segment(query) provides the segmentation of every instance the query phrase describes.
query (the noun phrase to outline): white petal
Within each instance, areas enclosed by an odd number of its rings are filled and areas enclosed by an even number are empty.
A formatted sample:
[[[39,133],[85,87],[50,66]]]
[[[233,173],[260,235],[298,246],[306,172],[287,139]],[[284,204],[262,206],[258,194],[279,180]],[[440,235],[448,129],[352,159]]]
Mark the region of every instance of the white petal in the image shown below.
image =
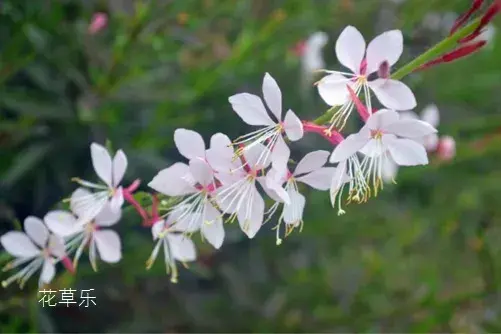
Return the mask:
[[[335,148],[329,160],[332,163],[339,162],[347,159],[361,149],[369,141],[368,138],[363,137],[356,134],[352,134],[346,138],[339,144]]]
[[[396,163],[401,166],[407,166],[424,165],[428,164],[428,160],[425,148],[420,144],[414,141],[409,139],[404,139],[394,138],[385,144],[388,148],[391,156]]]
[[[121,210],[115,211],[112,210],[109,204],[108,204],[106,205],[105,205],[101,212],[95,217],[95,221],[96,225],[101,226],[110,226],[115,224],[120,220],[121,216]]]
[[[261,99],[261,98],[255,95],[247,93],[241,93],[231,96],[229,99],[229,101],[232,105],[233,110],[237,113],[244,122],[250,125],[271,125],[275,124],[269,116]]]
[[[161,221],[158,221],[153,225],[151,230],[153,238],[153,239],[157,239],[162,231],[165,229],[165,221],[163,220],[159,220]]]
[[[387,128],[391,124],[399,121],[399,114],[392,110],[382,109],[372,114],[368,119],[366,123],[366,127],[371,130],[382,130]]]
[[[366,44],[363,36],[355,27],[351,26],[347,26],[342,32],[338,38],[336,42],[335,51],[339,62],[346,67],[350,69],[354,73],[359,73],[361,63],[363,59],[365,54]]]
[[[179,153],[188,159],[199,157],[203,158],[205,155],[205,144],[203,139],[201,135],[195,131],[181,128],[175,130],[174,135],[174,141]]]
[[[24,221],[24,229],[26,233],[31,239],[37,245],[43,249],[46,245],[49,237],[49,232],[42,220],[38,218],[33,216],[28,216]]]
[[[418,142],[422,143],[427,151],[431,152],[436,150],[439,144],[439,138],[437,134],[435,133],[428,135],[420,139]]]
[[[267,173],[266,177],[259,177],[258,180],[259,183],[263,189],[266,195],[270,197],[273,201],[278,202],[289,202],[290,200],[286,191],[282,188],[281,184],[277,184],[277,183],[271,176],[270,180],[270,172],[274,170],[272,169]]]
[[[48,248],[51,254],[52,255],[59,259],[65,256],[66,256],[64,242],[62,238],[56,235],[53,234],[49,236],[49,239]]]
[[[382,171],[382,177],[385,182],[390,182],[394,180],[398,172],[399,167],[393,160],[390,156],[388,156],[383,160]]]
[[[302,138],[304,133],[303,126],[302,122],[292,110],[288,110],[285,116],[284,123],[284,130],[286,134],[288,139],[292,141],[296,141]]]
[[[319,94],[326,104],[333,106],[337,106],[345,104],[350,99],[350,95],[348,90],[346,86],[350,83],[350,79],[347,78],[342,75],[337,73],[333,73],[323,78],[318,82],[317,87]]]
[[[127,168],[128,162],[127,158],[125,154],[122,150],[118,150],[115,155],[113,161],[113,186],[116,187],[119,185],[123,178],[126,170]]]
[[[167,168],[159,172],[148,185],[148,186],[161,193],[171,196],[181,196],[195,192],[196,190],[193,186],[192,177],[190,171],[189,166],[183,163],[178,162]]]
[[[400,120],[410,119],[414,119],[419,120],[419,117],[415,112],[411,111],[400,111],[399,113],[400,117]]]
[[[184,262],[188,262],[196,260],[196,251],[195,246],[192,240],[181,234],[168,234],[167,237],[169,244],[169,248],[172,253],[172,257],[179,261]]]
[[[330,198],[332,206],[335,207],[336,203],[336,199],[341,188],[343,184],[349,181],[349,178],[346,172],[346,160],[340,162],[337,166],[332,178],[332,181],[330,189]]]
[[[268,73],[266,73],[263,80],[262,88],[264,99],[267,105],[272,112],[275,116],[278,123],[282,120],[281,116],[282,110],[282,96],[281,91],[277,83],[273,77]]]
[[[366,55],[367,61],[367,74],[377,71],[382,62],[387,61],[391,67],[398,61],[403,51],[403,37],[400,30],[392,30],[383,33],[374,38],[367,47],[367,51]]]
[[[47,213],[44,218],[45,223],[48,227],[53,233],[62,237],[66,237],[77,233],[82,231],[82,226],[77,224],[77,220],[74,215],[67,211],[59,210],[55,210]]]
[[[286,143],[285,142],[282,136],[279,136],[272,150],[271,157],[273,169],[274,168],[278,170],[286,170],[287,168],[288,161],[290,156],[290,150]]]
[[[123,191],[122,187],[118,187],[120,188],[116,189],[114,194],[111,198],[109,202],[110,209],[114,212],[117,213],[121,211],[122,210],[120,210],[124,202]]]
[[[202,225],[203,219],[202,214],[190,212],[188,214],[186,211],[189,207],[181,207],[175,210],[171,213],[167,219],[169,226],[172,226],[173,230],[177,232],[185,232],[190,233],[198,231]]]
[[[205,221],[201,225],[201,231],[204,237],[211,245],[217,249],[221,247],[224,239],[225,233],[223,226],[223,223],[220,212],[209,203],[206,203],[206,213]]]
[[[297,178],[297,181],[302,182],[318,190],[324,190],[322,191],[328,190],[331,184],[332,177],[335,171],[335,167],[323,167],[305,175]]]
[[[190,171],[194,179],[204,187],[210,184],[214,183],[213,172],[210,166],[203,160],[198,158],[194,158],[189,161],[189,165]]]
[[[250,148],[244,152],[244,156],[249,166],[254,169],[262,169],[268,167],[271,162],[271,153],[268,148],[263,145],[259,143],[256,143]]]
[[[382,104],[387,108],[398,110],[408,110],[413,109],[416,105],[416,100],[414,95],[410,88],[403,83],[399,81],[390,79],[377,79],[368,83],[368,84],[380,102]]]
[[[253,188],[253,194],[249,194],[249,198],[247,203],[240,208],[237,213],[239,224],[242,230],[249,238],[253,238],[261,227],[263,220],[265,204],[263,199],[255,187]]]
[[[46,259],[43,264],[42,270],[41,272],[40,279],[43,283],[47,284],[51,282],[55,275],[55,265],[53,264],[51,259]]]
[[[85,215],[86,211],[86,205],[84,205],[87,199],[92,199],[92,193],[88,190],[84,188],[78,188],[72,193],[70,201],[70,208],[73,213],[78,216],[82,216]]]
[[[288,193],[291,200],[290,204],[285,204],[283,211],[283,219],[286,224],[299,224],[302,219],[304,209],[305,205],[305,198],[303,195],[291,188]]]
[[[10,254],[16,257],[26,258],[31,257],[38,255],[40,251],[26,234],[22,232],[16,231],[10,231],[0,237],[0,242],[5,250]]]
[[[368,142],[360,151],[361,153],[370,157],[377,157],[386,152],[388,148],[383,146],[381,140],[373,139],[372,139],[368,141]],[[389,135],[383,135],[383,137],[389,136],[396,137],[393,135],[388,134]]]
[[[426,106],[421,113],[421,119],[425,122],[429,123],[432,127],[438,127],[440,115],[439,117],[439,111],[436,105],[432,104],[427,106]]]
[[[234,152],[232,147],[232,143],[228,136],[221,133],[216,133],[211,137],[210,144],[210,148],[206,152],[206,158],[208,162],[215,171],[226,171],[231,168]]]
[[[401,120],[385,126],[384,125],[383,130],[387,133],[395,134],[400,137],[409,138],[419,138],[431,134],[438,132],[434,127],[427,123],[423,121],[417,120]]]
[[[94,169],[99,178],[103,181],[110,187],[112,187],[112,160],[110,155],[106,148],[96,143],[91,143],[91,156]]]
[[[321,150],[317,150],[309,153],[304,156],[299,162],[296,167],[294,171],[295,176],[311,172],[315,170],[319,169],[327,163],[328,158],[330,154],[328,151]]]
[[[118,235],[115,231],[109,230],[98,230],[93,233],[93,238],[95,243],[101,259],[105,262],[110,263],[114,263],[119,262],[122,256],[121,251],[121,243],[120,239]]]

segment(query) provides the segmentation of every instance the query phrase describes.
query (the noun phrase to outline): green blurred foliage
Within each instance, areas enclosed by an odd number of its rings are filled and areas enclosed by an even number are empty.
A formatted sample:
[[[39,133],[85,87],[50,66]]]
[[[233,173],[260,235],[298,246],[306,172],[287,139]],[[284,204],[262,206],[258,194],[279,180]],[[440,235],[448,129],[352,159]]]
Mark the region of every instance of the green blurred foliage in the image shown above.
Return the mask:
[[[278,248],[269,225],[264,227],[253,241],[245,239],[237,226],[228,226],[226,241],[219,252],[198,241],[200,259],[187,270],[181,269],[180,284],[171,284],[160,262],[147,272],[144,264],[152,249],[151,236],[130,208],[117,228],[123,238],[124,260],[118,265],[101,264],[96,274],[84,260],[76,277],[61,272],[50,288],[95,288],[98,306],[91,308],[42,308],[38,303],[35,279],[21,292],[14,285],[0,292],[0,332],[184,332],[188,331],[307,332],[461,332],[501,331],[499,287],[501,248],[497,242],[501,236],[500,176],[499,163],[501,154],[500,59],[501,47],[499,37],[480,53],[458,62],[415,73],[405,79],[417,95],[418,109],[435,102],[441,111],[440,133],[455,136],[459,153],[454,161],[444,164],[433,158],[429,166],[400,170],[396,185],[387,185],[379,197],[365,204],[347,206],[347,214],[338,218],[325,193],[308,190],[303,233],[294,233]],[[174,128],[195,128],[208,140],[212,133],[223,132],[234,138],[247,130],[226,102],[229,95],[243,91],[258,93],[264,72],[271,72],[281,86],[286,106],[305,119],[317,117],[327,109],[311,88],[306,94],[301,90],[298,58],[290,51],[294,44],[316,30],[325,30],[331,38],[324,52],[329,67],[336,67],[332,45],[345,24],[356,25],[369,39],[384,30],[403,29],[406,47],[400,66],[446,36],[446,32],[429,32],[420,24],[427,12],[465,11],[470,1],[408,0],[399,5],[389,0],[272,0],[95,1],[5,0],[0,4],[0,211],[1,231],[20,227],[19,221],[31,214],[42,216],[75,189],[71,176],[93,177],[88,148],[91,141],[103,142],[107,139],[127,153],[130,163],[125,182],[141,177],[143,188],[155,173],[179,158],[172,141]],[[330,146],[310,134],[293,149],[295,159],[312,150]],[[110,19],[107,28],[92,36],[87,31],[93,12],[106,11]]]

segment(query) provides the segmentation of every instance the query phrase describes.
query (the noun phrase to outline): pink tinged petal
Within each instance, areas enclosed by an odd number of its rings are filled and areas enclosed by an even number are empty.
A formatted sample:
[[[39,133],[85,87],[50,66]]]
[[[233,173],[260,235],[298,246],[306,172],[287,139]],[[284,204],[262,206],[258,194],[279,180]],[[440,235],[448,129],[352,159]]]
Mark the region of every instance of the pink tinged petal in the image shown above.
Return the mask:
[[[64,243],[63,239],[59,236],[51,234],[49,238],[48,248],[51,255],[55,256],[56,258],[60,259],[66,256],[65,246]]]
[[[151,188],[159,192],[169,196],[181,196],[196,192],[196,189],[191,181],[192,175],[191,177],[189,166],[183,163],[178,162],[167,168],[159,172],[148,185]]]
[[[205,215],[205,220],[201,226],[201,232],[205,238],[214,248],[219,249],[223,242],[225,235],[221,214],[214,206],[207,202],[206,207]]]
[[[340,144],[336,146],[329,160],[332,164],[333,163],[339,162],[347,159],[358,151],[368,143],[369,139],[365,137],[360,136],[357,134],[352,134],[343,140]]]
[[[94,169],[99,178],[103,181],[110,187],[112,187],[112,160],[110,155],[106,148],[96,143],[91,143],[91,156]]]
[[[399,115],[396,111],[384,109],[382,109],[377,112],[371,115],[368,120],[365,127],[371,130],[381,130],[386,129],[390,125],[394,123],[399,121]]]
[[[335,171],[335,167],[323,167],[303,176],[297,178],[297,182],[302,182],[306,184],[315,189],[324,191],[329,189],[333,175]]]
[[[92,193],[88,190],[84,188],[77,188],[72,194],[70,200],[70,209],[74,214],[78,216],[82,216],[85,215],[86,211],[86,205],[83,204],[85,204],[87,199],[91,199],[92,197]]]
[[[249,194],[249,197],[245,203],[240,208],[237,213],[239,224],[242,230],[249,238],[253,238],[257,233],[261,227],[263,222],[265,204],[263,199],[255,187],[253,188],[253,194]]]
[[[317,87],[319,94],[326,104],[333,106],[339,106],[344,104],[350,100],[350,95],[347,89],[346,85],[350,84],[351,80],[338,73],[333,73],[323,78],[318,82]]]
[[[111,204],[110,206],[109,204],[104,206],[101,212],[95,217],[95,221],[96,225],[104,227],[106,226],[110,226],[116,224],[120,219],[122,214],[121,211],[122,210],[114,211],[111,208]]]
[[[382,127],[382,130],[386,133],[390,133],[396,135],[400,137],[409,138],[418,138],[438,132],[435,128],[429,124],[423,121],[417,120],[401,120]]]
[[[289,204],[284,205],[283,214],[283,219],[286,224],[293,224],[295,225],[301,222],[305,205],[305,197],[301,194],[293,189],[288,192],[291,200]]]
[[[271,157],[273,169],[274,168],[278,170],[287,170],[287,165],[290,155],[290,150],[286,143],[285,142],[282,136],[279,136],[272,150]]]
[[[55,266],[51,259],[46,259],[43,264],[43,265],[40,277],[40,281],[46,284],[50,283],[54,277],[55,275]]]
[[[244,156],[248,164],[251,168],[259,170],[265,168],[269,166],[271,162],[271,153],[269,149],[263,145],[259,143],[255,143],[253,146],[244,152]]]
[[[296,141],[302,138],[304,134],[304,131],[302,122],[292,110],[288,110],[285,116],[284,123],[284,130],[286,134],[288,139],[292,141]]]
[[[367,53],[366,57],[367,61],[367,74],[375,72],[384,61],[388,62],[389,66],[393,66],[399,59],[403,51],[403,37],[400,30],[392,30],[383,33],[374,38],[367,47]]]
[[[385,182],[390,182],[394,180],[398,172],[399,167],[393,160],[390,156],[388,156],[383,160],[382,171],[382,177]]]
[[[122,256],[121,249],[121,243],[120,239],[118,235],[115,231],[107,230],[98,230],[93,233],[93,239],[95,243],[101,259],[105,262],[110,263],[114,263],[119,262]]]
[[[414,95],[410,88],[403,83],[399,81],[390,79],[377,79],[368,83],[368,84],[380,102],[382,104],[387,108],[398,110],[408,110],[412,109],[416,107],[416,100]]]
[[[45,223],[52,233],[62,237],[67,237],[82,231],[83,227],[77,223],[76,217],[69,212],[61,210],[55,210],[47,213],[44,218]]]
[[[5,250],[10,254],[16,257],[25,258],[34,257],[40,253],[40,249],[36,247],[34,243],[31,240],[25,233],[17,231],[8,232],[0,237],[0,243]]]
[[[115,155],[113,161],[113,186],[116,187],[119,185],[123,178],[125,174],[125,172],[127,168],[128,162],[127,158],[125,154],[122,150],[118,150]]]
[[[429,124],[434,127],[437,127],[439,123],[439,111],[436,105],[432,104],[425,107],[421,113],[421,120]]]
[[[328,151],[321,150],[317,150],[309,153],[304,156],[299,162],[296,167],[293,174],[295,176],[311,172],[319,169],[327,163],[328,158],[330,154]]]
[[[277,124],[269,117],[261,98],[255,95],[247,93],[241,93],[231,96],[229,99],[233,109],[240,117],[244,122],[250,125],[260,126]]]
[[[161,221],[158,221],[153,225],[151,230],[153,239],[158,239],[158,238],[160,234],[165,228],[165,221],[163,220],[159,220]]]
[[[281,116],[282,110],[282,94],[280,89],[277,83],[273,77],[268,73],[266,73],[263,80],[262,89],[265,102],[276,118],[278,123],[282,120]]]
[[[354,73],[359,73],[360,65],[363,59],[365,54],[366,44],[363,36],[355,27],[351,26],[347,26],[341,33],[336,42],[335,51],[339,62],[343,65],[348,68]]]
[[[120,188],[116,189],[114,194],[111,198],[109,202],[110,209],[114,212],[120,212],[120,210],[124,202],[123,191],[122,187],[118,187]]]
[[[189,165],[190,171],[195,181],[196,181],[204,187],[214,183],[213,172],[210,166],[203,160],[198,158],[194,158],[189,161]]]
[[[420,144],[412,140],[408,139],[390,138],[392,137],[385,138],[384,136],[383,141],[387,141],[383,144],[388,148],[392,158],[398,165],[403,166],[407,166],[424,165],[428,164],[428,159],[425,148]]]
[[[421,138],[418,142],[422,143],[427,151],[429,152],[434,151],[436,150],[439,144],[439,138],[437,134],[435,133],[434,133]]]
[[[174,141],[179,153],[189,160],[196,157],[203,158],[205,157],[205,144],[203,139],[201,135],[194,131],[181,128],[175,130],[174,135]]]
[[[195,246],[192,240],[181,234],[168,234],[167,238],[169,245],[169,249],[173,258],[179,261],[184,262],[188,262],[196,260],[196,251]]]
[[[33,216],[28,216],[24,221],[24,229],[26,233],[36,245],[42,248],[46,246],[49,236],[49,232],[42,220],[38,218]]]

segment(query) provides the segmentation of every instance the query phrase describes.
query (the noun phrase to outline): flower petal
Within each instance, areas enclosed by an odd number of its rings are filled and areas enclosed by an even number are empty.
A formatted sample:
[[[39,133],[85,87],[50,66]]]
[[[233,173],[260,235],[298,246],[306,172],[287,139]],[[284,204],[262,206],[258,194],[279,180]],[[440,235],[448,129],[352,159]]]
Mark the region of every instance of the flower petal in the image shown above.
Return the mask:
[[[174,141],[179,153],[188,159],[192,159],[196,157],[203,158],[205,157],[205,144],[203,139],[201,135],[195,131],[181,128],[175,130],[174,135]]]
[[[123,191],[122,187],[119,187],[111,198],[109,202],[110,209],[114,212],[117,213],[121,211],[122,210],[120,210],[124,202]]]
[[[399,121],[399,115],[396,111],[384,109],[382,109],[372,114],[368,119],[364,127],[373,130],[382,130],[387,128],[391,124],[395,122]]]
[[[355,27],[351,26],[347,26],[341,33],[336,42],[335,51],[339,62],[343,65],[348,68],[354,73],[359,73],[360,69],[360,66],[365,54],[366,44],[363,36]]]
[[[59,210],[55,210],[47,213],[44,218],[45,223],[52,233],[62,237],[67,237],[82,231],[84,229],[79,225],[77,224],[77,220],[74,215],[67,211]]]
[[[402,120],[389,124],[383,127],[383,130],[387,133],[395,134],[400,137],[407,138],[420,138],[438,132],[435,128],[429,124],[423,121],[417,120]]]
[[[196,181],[201,185],[205,187],[209,185],[214,183],[213,172],[210,166],[203,160],[198,158],[194,158],[189,161],[189,165],[190,171],[195,181]]]
[[[165,222],[164,220],[160,220],[153,224],[151,231],[154,240],[158,238],[160,234],[165,228]]]
[[[303,125],[301,121],[297,116],[292,110],[288,110],[285,116],[284,123],[283,121],[284,126],[284,130],[286,134],[288,139],[292,141],[296,141],[302,138],[304,134]]]
[[[86,199],[92,199],[93,195],[92,194],[88,189],[82,188],[77,188],[72,194],[70,200],[70,209],[75,215],[79,216],[83,216],[86,212],[86,206],[82,204],[86,203]]]
[[[393,66],[399,59],[403,51],[403,37],[400,30],[390,30],[392,31],[387,31],[377,36],[368,44],[366,56],[367,62],[367,74],[377,71],[381,63],[387,61],[390,66]]]
[[[188,262],[196,260],[196,251],[195,246],[192,240],[181,234],[172,234],[170,233],[166,236],[169,243],[169,248],[172,253],[172,257],[177,260],[183,262]]]
[[[115,155],[113,161],[113,186],[116,187],[119,185],[123,178],[126,170],[127,168],[128,162],[127,158],[125,154],[122,150],[118,150]]]
[[[296,176],[314,171],[315,170],[319,169],[327,163],[328,158],[330,154],[328,151],[322,150],[317,150],[307,154],[300,160],[295,169],[293,175]]]
[[[178,162],[167,168],[160,171],[148,185],[148,186],[161,193],[171,196],[180,196],[192,193],[196,191],[188,165]]]
[[[398,165],[403,166],[407,166],[424,165],[428,164],[428,159],[425,148],[420,144],[414,141],[409,139],[405,139],[393,138],[390,137],[384,145],[388,148],[392,158]],[[385,137],[383,137],[383,142],[385,141]]]
[[[415,112],[411,111],[400,111],[399,113],[400,117],[400,120],[410,119],[414,119],[419,120],[419,117]]]
[[[286,170],[288,162],[290,155],[290,150],[284,140],[282,136],[279,136],[272,150],[271,155],[271,159],[273,168],[280,170]]]
[[[55,266],[51,259],[46,259],[43,263],[42,271],[41,272],[40,277],[40,281],[46,284],[50,283],[54,277],[55,275]]]
[[[104,147],[96,143],[91,143],[91,157],[94,169],[99,178],[103,181],[110,187],[112,187],[112,160],[108,150]]]
[[[116,224],[121,218],[121,210],[115,211],[112,210],[110,205],[108,204],[103,207],[103,208],[101,212],[95,217],[95,221],[96,225],[104,227],[106,226],[110,226]]]
[[[294,189],[292,187],[288,192],[290,199],[290,204],[285,204],[283,211],[283,218],[285,223],[288,224],[299,225],[302,220],[303,213],[305,205],[305,197]]]
[[[431,104],[427,106],[426,106],[421,113],[421,120],[429,124],[434,127],[437,127],[439,123],[439,117],[440,119],[439,111],[436,105],[432,104]]]
[[[398,172],[398,170],[399,166],[394,162],[392,158],[388,155],[383,161],[382,170],[382,177],[385,182],[390,182],[394,180]]]
[[[247,93],[241,93],[231,96],[229,99],[233,109],[240,117],[244,122],[250,125],[260,126],[261,125],[271,125],[275,124],[269,116],[261,99],[261,98],[255,95]]]
[[[32,257],[38,255],[40,251],[26,234],[22,232],[16,231],[10,231],[0,237],[0,243],[7,252],[15,257],[26,258]]]
[[[66,256],[65,247],[63,239],[59,236],[53,234],[49,236],[49,240],[48,247],[50,254],[59,259],[64,258],[62,257]]]
[[[24,229],[26,233],[31,239],[37,245],[42,248],[46,246],[49,236],[49,232],[42,220],[36,217],[32,216],[28,216],[24,221]]]
[[[302,182],[306,184],[315,189],[324,191],[329,189],[333,175],[335,171],[335,167],[323,167],[305,175],[297,178],[297,181]]]
[[[262,169],[268,167],[271,162],[271,153],[269,149],[263,145],[259,143],[255,143],[248,149],[244,151],[244,156],[249,166],[253,169],[257,170]]]
[[[263,222],[265,204],[263,199],[255,187],[253,187],[253,193],[249,194],[248,202],[247,205],[242,205],[238,211],[237,216],[240,226],[242,230],[249,238],[253,238],[261,227]]]
[[[231,141],[227,135],[220,133],[216,133],[211,137],[210,144],[210,148],[206,152],[206,158],[212,168],[216,171],[226,171],[230,168],[231,162],[233,158],[234,152]]]
[[[427,151],[431,152],[436,150],[439,144],[439,138],[437,134],[435,133],[434,133],[424,137],[417,141],[421,143],[422,143]]]
[[[223,242],[225,235],[221,214],[211,203],[206,203],[205,210],[205,221],[202,222],[201,227],[201,231],[203,235],[207,240],[214,248],[219,249]]]
[[[351,80],[338,73],[333,73],[323,78],[318,82],[317,87],[319,94],[326,104],[333,106],[339,106],[344,104],[350,99],[350,95],[346,85],[350,84]]]
[[[266,177],[258,179],[266,194],[272,199],[277,202],[289,203],[290,201],[288,194],[282,186],[285,181],[285,177],[284,172],[278,171],[273,168],[267,173]]]
[[[332,163],[339,162],[347,159],[358,151],[364,146],[365,146],[370,139],[357,135],[359,134],[352,134],[345,138],[341,143],[337,145],[332,154],[329,160]]]
[[[335,207],[336,203],[336,199],[343,184],[349,181],[350,179],[346,172],[346,160],[342,160],[336,167],[336,169],[333,175],[330,190],[330,198],[332,206]]]
[[[380,102],[382,104],[386,107],[391,109],[400,110],[408,110],[413,109],[416,105],[416,100],[414,95],[410,88],[403,83],[399,81],[390,79],[377,79],[368,83],[368,84]]]
[[[273,77],[268,73],[266,73],[263,80],[262,89],[265,102],[276,118],[277,122],[279,122],[283,119],[281,117],[282,109],[282,96],[281,91],[277,83]]]
[[[98,230],[93,233],[93,239],[96,244],[97,249],[99,253],[101,260],[108,263],[114,263],[119,262],[122,256],[121,247],[121,243],[120,239],[118,235],[115,231],[109,230]]]

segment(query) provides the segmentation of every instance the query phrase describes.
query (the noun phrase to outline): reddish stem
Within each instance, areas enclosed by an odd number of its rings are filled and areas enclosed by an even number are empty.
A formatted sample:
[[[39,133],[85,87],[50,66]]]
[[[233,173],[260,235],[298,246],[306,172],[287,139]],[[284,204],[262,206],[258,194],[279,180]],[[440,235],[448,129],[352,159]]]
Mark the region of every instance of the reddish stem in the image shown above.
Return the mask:
[[[353,90],[348,84],[347,88],[350,94],[351,98],[354,103],[359,114],[365,123],[366,122],[370,115],[367,108],[361,101]]]
[[[143,223],[148,221],[149,219],[148,215],[144,208],[136,201],[132,194],[129,190],[129,188],[125,188],[124,190],[123,188],[123,195],[125,200],[134,207],[143,220]]]
[[[135,192],[138,188],[139,187],[141,182],[140,179],[136,179],[132,184],[127,187],[127,191],[131,193]]]
[[[338,132],[334,130],[329,131],[327,126],[318,125],[312,122],[304,121],[303,122],[303,126],[304,132],[308,132],[315,133],[319,134],[326,139],[331,143],[334,145],[340,144],[339,143],[344,140],[344,137]]]
[[[473,0],[473,2],[471,6],[468,10],[468,11],[462,14],[461,16],[457,18],[452,28],[451,28],[449,36],[453,35],[473,14],[474,12],[478,11],[482,4],[484,0]]]

